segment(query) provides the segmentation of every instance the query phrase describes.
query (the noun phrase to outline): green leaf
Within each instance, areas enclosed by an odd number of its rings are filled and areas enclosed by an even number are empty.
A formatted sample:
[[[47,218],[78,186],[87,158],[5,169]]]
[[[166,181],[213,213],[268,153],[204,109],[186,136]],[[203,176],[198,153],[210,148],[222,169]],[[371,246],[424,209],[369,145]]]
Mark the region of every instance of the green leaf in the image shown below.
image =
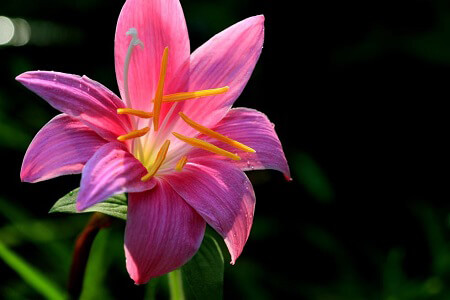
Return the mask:
[[[111,249],[107,247],[111,232],[108,230],[101,230],[96,237],[92,246],[89,256],[89,258],[83,281],[83,289],[79,300],[106,299],[111,299],[112,297],[109,290],[108,290],[105,282],[108,275],[108,268],[111,262],[111,256],[107,254]]]
[[[76,211],[76,200],[78,195],[79,187],[64,196],[58,200],[50,210],[49,213],[53,213],[57,212],[64,213],[77,213],[96,212],[100,212],[105,214],[111,216],[125,220],[127,219],[127,200],[125,194],[117,195],[111,197],[99,203],[80,212]]]
[[[40,272],[30,265],[20,257],[9,249],[0,241],[0,258],[23,278],[24,281],[26,282],[47,299],[66,299],[66,297],[62,290],[49,280]]]
[[[187,299],[223,299],[224,258],[221,249],[221,248],[215,236],[207,232],[200,248],[196,255],[186,264],[181,268]]]

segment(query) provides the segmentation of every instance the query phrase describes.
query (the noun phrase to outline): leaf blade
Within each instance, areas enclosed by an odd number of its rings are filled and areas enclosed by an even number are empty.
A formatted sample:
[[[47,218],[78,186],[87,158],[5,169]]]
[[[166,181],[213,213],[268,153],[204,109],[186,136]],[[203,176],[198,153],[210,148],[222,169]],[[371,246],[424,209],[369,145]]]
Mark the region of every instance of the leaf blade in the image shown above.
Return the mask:
[[[221,248],[215,237],[207,232],[200,248],[196,255],[186,264],[181,268],[185,285],[185,291],[192,297],[187,297],[187,299],[193,298],[198,300],[209,299],[223,299],[224,259]]]
[[[110,216],[125,220],[127,219],[127,200],[125,194],[117,195],[111,197],[99,203],[80,212],[76,210],[76,201],[79,191],[78,187],[58,200],[53,206],[48,213],[77,213],[96,212],[100,212]]]
[[[8,248],[0,241],[0,258],[9,266],[23,278],[26,282],[47,299],[61,299],[61,300],[66,298],[65,294],[52,282],[37,270],[16,254]]]

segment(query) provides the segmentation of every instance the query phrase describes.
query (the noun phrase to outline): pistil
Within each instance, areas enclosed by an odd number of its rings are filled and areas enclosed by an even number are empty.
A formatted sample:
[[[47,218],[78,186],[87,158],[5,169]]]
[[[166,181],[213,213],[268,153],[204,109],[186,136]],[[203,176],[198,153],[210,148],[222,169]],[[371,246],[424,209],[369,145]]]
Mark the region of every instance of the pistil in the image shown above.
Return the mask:
[[[125,59],[124,66],[124,70],[123,77],[125,104],[126,102],[127,107],[131,107],[130,96],[129,98],[128,79],[128,71],[132,53],[135,46],[139,45],[142,49],[144,47],[143,43],[139,40],[137,36],[138,34],[137,30],[134,28],[130,28],[126,33],[126,35],[130,35],[133,37],[132,38],[129,45]]]

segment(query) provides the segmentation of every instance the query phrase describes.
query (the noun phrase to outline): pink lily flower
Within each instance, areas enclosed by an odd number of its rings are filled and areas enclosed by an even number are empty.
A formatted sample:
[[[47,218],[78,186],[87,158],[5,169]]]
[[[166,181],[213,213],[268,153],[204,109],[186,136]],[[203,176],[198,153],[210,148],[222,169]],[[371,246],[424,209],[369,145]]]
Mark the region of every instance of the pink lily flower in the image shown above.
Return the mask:
[[[68,174],[82,174],[76,209],[81,211],[115,194],[128,193],[128,213],[125,234],[126,267],[131,277],[137,285],[178,268],[187,262],[197,251],[201,243],[207,223],[223,237],[231,255],[231,264],[239,257],[248,238],[254,217],[255,197],[252,185],[243,171],[269,168],[281,171],[289,180],[289,169],[281,145],[272,124],[264,114],[248,108],[231,108],[248,81],[262,50],[264,31],[264,19],[262,15],[248,18],[226,29],[212,38],[191,54],[188,34],[182,9],[178,0],[126,0],[119,17],[115,37],[115,68],[121,99],[102,85],[88,78],[64,73],[41,71],[26,72],[18,76],[17,80],[62,112],[43,127],[31,142],[24,159],[21,172],[22,181],[33,183]]]

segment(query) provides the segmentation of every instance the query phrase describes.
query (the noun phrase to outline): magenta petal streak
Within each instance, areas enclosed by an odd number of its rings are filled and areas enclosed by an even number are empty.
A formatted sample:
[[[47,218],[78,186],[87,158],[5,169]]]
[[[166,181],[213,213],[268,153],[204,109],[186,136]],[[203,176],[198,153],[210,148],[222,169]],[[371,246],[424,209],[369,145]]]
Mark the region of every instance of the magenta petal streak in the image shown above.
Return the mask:
[[[247,171],[265,169],[273,169],[282,172],[287,180],[291,180],[289,167],[280,141],[275,131],[274,124],[270,122],[266,115],[253,109],[245,108],[235,108],[230,110],[226,116],[212,129],[234,140],[239,141],[255,150],[255,153],[246,152],[232,147],[222,142],[213,139],[207,136],[200,135],[199,138],[205,140],[218,146],[223,149],[236,153],[241,157],[241,161],[236,161],[199,149],[195,149],[190,153],[189,157],[208,157],[225,160],[236,165],[243,170]]]
[[[118,115],[116,112],[117,108],[125,107],[123,102],[103,85],[86,77],[56,72],[40,71],[34,71],[21,74],[16,79],[29,89],[39,95],[55,108],[71,116],[78,118],[102,137],[108,140],[116,140],[117,136],[124,134],[131,129],[129,117],[125,115]]]
[[[108,142],[103,139],[92,130],[78,120],[65,114],[60,114],[47,123],[36,135],[30,145],[26,153],[23,161],[20,175],[22,180],[26,182],[37,182],[63,175],[80,173],[84,165],[101,146]]]
[[[147,172],[143,165],[132,155],[122,143],[116,142],[113,142],[103,145],[86,164],[83,171],[80,188],[77,201],[77,210],[83,210],[113,195],[128,192],[141,192],[153,188],[155,184],[154,180],[143,182],[140,180]]]
[[[152,190],[140,193],[130,193],[128,203],[128,215],[125,234],[125,243],[126,265],[131,278],[138,284],[145,283],[152,278],[162,275],[180,267],[185,263],[197,252],[203,238],[206,223],[164,180],[159,180]]]
[[[255,203],[255,196],[251,183],[243,172],[233,165],[223,161],[217,160],[210,160],[206,159],[196,159],[187,164],[182,172],[169,175],[166,178],[169,183],[179,195],[203,217],[210,226],[223,236],[231,255],[231,263],[233,264],[241,253],[249,235],[253,220]]]
[[[193,101],[187,101],[183,103],[181,110],[192,119],[201,121],[202,125],[209,127],[214,125],[223,118],[234,102],[238,98],[248,81],[258,60],[261,53],[264,37],[264,18],[261,14],[260,16],[251,17],[239,22],[217,34],[191,54],[189,85],[189,90],[193,91],[218,87],[229,86],[230,90],[226,93],[219,95]],[[180,133],[188,135],[196,132],[189,127],[184,126],[184,122],[180,121],[175,130]]]

